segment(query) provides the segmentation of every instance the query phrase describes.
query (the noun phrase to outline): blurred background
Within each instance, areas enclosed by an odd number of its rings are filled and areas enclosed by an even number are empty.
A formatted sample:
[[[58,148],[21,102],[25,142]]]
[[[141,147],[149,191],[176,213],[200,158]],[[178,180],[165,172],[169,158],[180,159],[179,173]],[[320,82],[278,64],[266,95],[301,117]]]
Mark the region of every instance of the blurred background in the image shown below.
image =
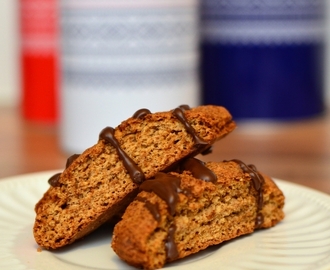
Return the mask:
[[[0,83],[0,104],[3,106],[19,106],[21,102],[22,92],[21,68],[20,55],[20,41],[21,37],[20,32],[20,0],[0,0],[0,7],[1,17],[0,15],[1,24],[0,47],[1,45],[0,58],[1,62]],[[329,22],[330,5],[328,0],[325,0],[326,14],[326,30],[327,52],[328,50],[330,37]],[[325,96],[327,100],[329,104],[330,94],[329,79],[325,75]],[[325,53],[325,62],[326,68],[328,71],[329,54]],[[53,1],[54,3],[60,1]]]
[[[157,5],[149,1],[124,1],[119,5],[116,1],[32,0],[0,0],[0,23],[1,27],[0,42],[0,106],[17,108],[25,119],[33,122],[59,126],[62,148],[69,152],[74,152],[94,142],[99,130],[105,125],[115,126],[139,108],[147,107],[153,111],[170,109],[182,103],[194,106],[202,103],[223,105],[229,109],[237,120],[262,119],[269,121],[284,121],[322,115],[330,102],[330,80],[328,74],[330,67],[330,5],[329,0],[277,1],[227,1],[223,0],[183,1],[178,5],[173,1],[160,1]],[[119,25],[127,30],[114,32],[111,24]],[[259,26],[250,36],[248,26],[254,27],[256,21]],[[97,26],[110,24],[100,35]],[[118,41],[125,35],[132,37],[126,43]],[[124,72],[137,73],[139,77],[127,77]],[[276,30],[280,21],[290,24]],[[137,26],[142,16],[144,21],[140,31]],[[287,44],[282,40],[271,43],[268,39],[286,39]],[[76,134],[76,145],[71,141],[72,134]],[[96,87],[103,88],[101,92],[95,92]],[[89,136],[89,130],[98,130]],[[277,50],[286,46],[285,52]],[[286,36],[280,34],[286,29]],[[104,120],[96,121],[103,115]],[[87,43],[84,37],[90,38]]]
[[[200,159],[218,161],[235,158],[254,164],[261,170],[275,177],[286,179],[330,193],[330,115],[328,110],[330,103],[330,35],[330,0],[95,0],[0,0],[0,177],[61,168],[70,154],[79,153],[96,142],[100,131],[105,126],[116,126],[118,122],[132,115],[137,109],[145,107],[153,111],[168,110],[182,104],[196,105],[207,103],[227,106],[238,123],[237,130],[215,145],[212,153]]]

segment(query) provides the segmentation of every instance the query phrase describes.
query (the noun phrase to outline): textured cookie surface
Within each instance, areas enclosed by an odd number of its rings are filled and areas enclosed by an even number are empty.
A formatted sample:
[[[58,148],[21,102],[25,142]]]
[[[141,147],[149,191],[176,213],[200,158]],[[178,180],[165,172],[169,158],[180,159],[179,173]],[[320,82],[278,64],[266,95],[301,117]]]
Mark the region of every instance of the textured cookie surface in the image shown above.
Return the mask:
[[[49,249],[55,249],[71,243],[92,231],[115,215],[124,210],[128,203],[132,201],[138,190],[139,182],[154,176],[158,172],[164,170],[185,157],[197,154],[213,143],[226,135],[234,129],[235,125],[229,113],[225,108],[216,106],[202,106],[187,110],[178,110],[183,114],[185,122],[179,119],[182,115],[175,115],[173,111],[157,113],[148,113],[141,116],[129,118],[114,129],[106,129],[102,131],[98,143],[70,160],[66,168],[55,180],[53,184],[35,206],[36,217],[33,231],[36,242],[42,247]],[[131,172],[127,165],[127,161],[130,168],[134,165],[140,170]],[[196,142],[199,138],[203,143]],[[137,174],[138,181],[134,181]],[[128,158],[122,156],[123,152]]]
[[[252,233],[256,228],[268,228],[275,225],[284,218],[283,208],[284,204],[284,195],[269,177],[260,175],[262,182],[255,182],[256,171],[243,163],[236,161],[220,162],[222,163],[209,162],[204,165],[213,172],[217,178],[216,182],[209,182],[196,178],[196,172],[185,171],[178,173],[170,173],[160,179],[158,174],[155,179],[148,180],[140,186],[141,191],[133,202],[129,205],[120,222],[116,224],[113,235],[112,247],[122,260],[136,267],[146,269],[157,269],[163,267],[165,263],[182,258],[211,246],[237,237],[241,235]],[[198,174],[203,178],[205,174]]]

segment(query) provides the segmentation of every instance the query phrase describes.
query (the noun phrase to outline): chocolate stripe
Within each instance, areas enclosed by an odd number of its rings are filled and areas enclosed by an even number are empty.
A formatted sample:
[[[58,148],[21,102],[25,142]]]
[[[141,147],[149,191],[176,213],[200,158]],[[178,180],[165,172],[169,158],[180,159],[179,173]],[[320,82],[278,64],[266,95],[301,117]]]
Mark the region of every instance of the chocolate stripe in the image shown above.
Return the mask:
[[[123,162],[124,166],[128,172],[131,178],[134,183],[138,184],[142,183],[145,177],[142,171],[135,163],[126,153],[120,146],[119,142],[117,140],[114,135],[114,129],[111,127],[105,127],[101,132],[99,136],[99,139],[106,141],[106,142],[111,144],[116,150],[118,154],[118,155]]]

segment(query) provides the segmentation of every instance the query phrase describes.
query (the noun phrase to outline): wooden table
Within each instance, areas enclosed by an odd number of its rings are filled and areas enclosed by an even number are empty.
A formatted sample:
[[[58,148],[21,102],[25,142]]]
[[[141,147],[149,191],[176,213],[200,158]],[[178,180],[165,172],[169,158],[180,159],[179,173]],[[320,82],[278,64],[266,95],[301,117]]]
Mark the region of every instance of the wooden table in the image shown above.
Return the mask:
[[[330,194],[330,113],[324,116],[316,118],[292,122],[281,123],[257,122],[238,122],[236,130],[228,136],[214,145],[213,152],[209,155],[200,157],[205,160],[221,161],[225,159],[239,159],[246,163],[256,165],[259,170],[273,177],[301,184]],[[40,171],[59,169],[64,167],[68,154],[63,153],[59,147],[58,128],[54,126],[32,123],[23,120],[16,108],[0,108],[0,178],[21,174]]]

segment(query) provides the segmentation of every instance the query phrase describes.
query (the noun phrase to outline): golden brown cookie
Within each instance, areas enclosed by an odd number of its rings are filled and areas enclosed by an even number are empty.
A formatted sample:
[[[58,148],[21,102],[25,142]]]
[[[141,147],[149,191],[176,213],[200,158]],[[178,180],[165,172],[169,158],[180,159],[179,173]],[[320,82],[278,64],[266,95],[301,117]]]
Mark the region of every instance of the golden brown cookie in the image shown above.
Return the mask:
[[[98,143],[85,151],[80,155],[69,157],[66,168],[63,172],[56,175],[50,180],[51,186],[35,207],[36,217],[33,231],[36,242],[42,247],[49,249],[55,249],[71,243],[92,231],[115,215],[124,210],[128,203],[132,201],[138,191],[138,187],[144,180],[154,176],[157,172],[167,170],[174,164],[186,156],[192,156],[207,150],[213,143],[226,135],[234,129],[235,125],[230,114],[225,108],[217,106],[201,106],[192,109],[182,106],[170,112],[151,113],[145,109],[137,111],[134,116],[123,122],[115,129],[108,127],[101,131]]]
[[[155,178],[145,181],[140,187],[140,192],[135,199],[127,208],[120,222],[116,224],[113,234],[112,248],[122,260],[136,267],[146,269],[157,269],[163,267],[165,263],[182,258],[211,246],[237,237],[241,235],[252,233],[255,229],[268,228],[275,225],[284,218],[283,208],[284,204],[284,195],[270,178],[257,172],[255,167],[251,165],[247,166],[239,160],[220,162],[209,162],[204,164],[196,159],[187,159],[180,173],[172,172],[167,174],[161,173],[156,174]]]

